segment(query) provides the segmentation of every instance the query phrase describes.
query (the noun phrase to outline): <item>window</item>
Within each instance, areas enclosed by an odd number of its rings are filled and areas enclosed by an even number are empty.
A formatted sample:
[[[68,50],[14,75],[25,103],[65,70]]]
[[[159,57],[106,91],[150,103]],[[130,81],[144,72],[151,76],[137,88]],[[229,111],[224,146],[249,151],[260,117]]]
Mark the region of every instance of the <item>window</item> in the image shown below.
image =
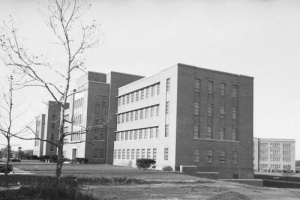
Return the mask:
[[[119,149],[118,152],[118,159],[121,159],[121,149]]]
[[[169,135],[169,125],[167,125],[169,124],[165,125],[165,137],[168,137]]]
[[[207,150],[207,156],[206,157],[207,163],[213,163],[213,151],[211,150]]]
[[[138,111],[136,109],[135,114],[135,120],[138,120]]]
[[[154,115],[154,107],[152,107],[151,106],[150,117],[153,117]]]
[[[200,103],[196,102],[194,104],[194,115],[199,115],[199,104]]]
[[[149,87],[147,87],[146,90],[146,98],[150,97],[149,96]]]
[[[131,102],[134,102],[134,93],[131,93]]]
[[[220,86],[220,96],[225,96],[225,83],[221,83]]]
[[[194,126],[194,139],[196,139],[200,138],[199,131],[199,126]]]
[[[164,160],[168,160],[168,148],[164,148]]]
[[[153,138],[153,128],[150,128],[150,138]]]
[[[232,129],[232,140],[234,141],[238,141],[239,140],[238,137],[236,129]]]
[[[138,132],[137,130],[134,130],[134,140],[137,140]]]
[[[235,164],[239,163],[238,162],[238,152],[237,151],[233,151],[232,157],[233,156],[232,158],[232,162]]]
[[[168,100],[166,103],[166,114],[170,113],[169,112],[170,102]]]
[[[125,122],[125,114],[121,114],[122,116],[122,123]]]
[[[130,121],[129,120],[129,113],[126,113],[126,122]]]
[[[159,116],[159,105],[157,105],[156,108],[156,116]]]
[[[201,84],[200,79],[195,79],[195,92],[200,92],[200,86]]]
[[[129,131],[126,131],[125,134],[125,140],[128,140],[129,136],[127,135],[129,135]]]
[[[144,89],[142,89],[141,92],[141,100],[144,99]]]
[[[237,85],[233,85],[232,88],[232,97],[235,98],[237,97]]]
[[[151,96],[154,96],[155,94],[155,86],[154,84],[151,88]]]
[[[118,106],[121,106],[121,98],[119,96],[118,101]]]
[[[226,163],[226,152],[224,151],[220,151],[220,163]]]
[[[131,160],[134,160],[135,158],[135,149],[131,149]]]
[[[122,159],[125,159],[125,149],[123,149],[122,152]]]
[[[99,156],[100,159],[104,159],[105,157],[105,150],[104,149],[100,149]]]
[[[145,149],[142,149],[142,153],[141,154],[142,158],[145,158]]]
[[[130,132],[130,140],[133,140],[133,133],[135,132],[131,131]]]
[[[151,149],[147,149],[147,159],[150,159],[151,153]]]
[[[140,157],[140,149],[137,149],[136,152],[136,159],[139,159]]]
[[[220,106],[220,117],[224,118],[225,116],[225,106]]]
[[[220,140],[224,140],[225,130],[225,128],[220,128]]]
[[[212,94],[213,92],[213,82],[212,81],[208,81],[208,89],[207,87],[208,91],[208,94]]]
[[[213,105],[212,104],[208,104],[207,111],[207,116],[212,116],[212,109]]]
[[[148,137],[148,129],[144,129],[144,139],[147,139]]]
[[[136,93],[136,101],[140,100],[139,99],[139,91],[136,91],[135,95]]]
[[[124,139],[124,132],[121,132],[121,141],[125,140]]]
[[[133,121],[133,115],[134,115],[133,111],[131,112],[130,113],[130,121]]]
[[[141,109],[140,112],[140,119],[143,119],[143,109]]]
[[[114,159],[117,159],[117,149],[115,149],[114,152]]]
[[[149,117],[148,116],[148,108],[145,108],[145,118]]]
[[[169,77],[166,81],[166,90],[167,92],[170,91],[170,79]]]
[[[212,127],[209,127],[208,125],[207,129],[207,133],[206,138],[208,139],[212,139]]]
[[[157,154],[157,149],[155,148],[153,148],[153,158],[155,161]]]
[[[122,105],[126,104],[125,103],[125,96],[120,97],[122,98]]]
[[[139,131],[139,139],[143,139],[143,133],[141,128]]]
[[[234,106],[232,109],[232,119],[236,119],[236,112],[237,110]]]
[[[160,91],[160,84],[158,82],[157,87],[157,95],[159,95]]]
[[[155,138],[158,138],[159,136],[159,127],[154,128],[156,129],[156,134]]]
[[[128,93],[126,96],[127,105],[129,102],[129,98],[130,98]]]
[[[97,159],[98,157],[98,152],[99,150],[98,149],[94,149],[93,156],[94,159]]]
[[[194,162],[199,162],[200,160],[200,151],[201,150],[197,149],[195,150],[194,151]]]

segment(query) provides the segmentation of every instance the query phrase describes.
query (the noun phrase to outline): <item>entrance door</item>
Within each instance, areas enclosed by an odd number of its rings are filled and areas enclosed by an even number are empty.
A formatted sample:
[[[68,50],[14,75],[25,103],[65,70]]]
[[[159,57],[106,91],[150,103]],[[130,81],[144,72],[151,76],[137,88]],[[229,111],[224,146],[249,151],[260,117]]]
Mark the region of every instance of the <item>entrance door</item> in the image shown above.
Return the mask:
[[[76,160],[75,159],[77,156],[77,149],[75,148],[73,149],[72,150],[72,160]]]

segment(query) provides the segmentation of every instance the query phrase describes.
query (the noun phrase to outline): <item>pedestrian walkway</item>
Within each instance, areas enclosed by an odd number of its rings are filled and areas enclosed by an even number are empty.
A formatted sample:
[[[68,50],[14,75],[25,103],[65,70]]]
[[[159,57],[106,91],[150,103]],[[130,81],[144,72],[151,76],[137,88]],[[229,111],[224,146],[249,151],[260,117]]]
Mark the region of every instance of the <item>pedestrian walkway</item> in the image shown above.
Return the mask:
[[[18,168],[14,167],[12,174],[34,174],[30,172],[29,171],[25,171]]]

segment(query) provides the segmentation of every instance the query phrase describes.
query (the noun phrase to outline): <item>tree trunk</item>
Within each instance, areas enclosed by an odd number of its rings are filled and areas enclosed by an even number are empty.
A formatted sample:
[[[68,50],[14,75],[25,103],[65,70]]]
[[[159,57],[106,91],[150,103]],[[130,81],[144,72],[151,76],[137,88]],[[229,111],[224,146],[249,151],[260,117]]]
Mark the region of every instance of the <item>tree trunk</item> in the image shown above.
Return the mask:
[[[58,156],[56,168],[56,178],[59,179],[61,175],[62,168],[63,162],[63,139],[64,138],[60,137],[58,147]]]
[[[9,165],[10,151],[11,153],[10,146],[10,141],[8,137],[7,153],[7,157],[5,169],[5,176],[7,176],[8,175]]]

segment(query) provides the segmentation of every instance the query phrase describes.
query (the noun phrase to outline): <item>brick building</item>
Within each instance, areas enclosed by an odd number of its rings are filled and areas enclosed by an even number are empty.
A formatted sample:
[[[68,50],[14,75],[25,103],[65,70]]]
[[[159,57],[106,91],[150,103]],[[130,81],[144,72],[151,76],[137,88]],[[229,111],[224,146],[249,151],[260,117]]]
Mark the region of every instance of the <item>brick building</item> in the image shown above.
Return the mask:
[[[178,64],[152,76],[134,82],[119,88],[116,139],[114,146],[114,164],[134,166],[136,158],[154,158],[157,162],[157,169],[166,166],[170,166],[175,170],[179,170],[180,165],[190,165],[197,166],[198,171],[209,172],[219,172],[220,178],[253,178],[253,78],[249,77]]]
[[[295,139],[286,139],[264,138],[254,138],[254,170],[260,172],[277,172],[285,170],[291,170],[295,172]]]

